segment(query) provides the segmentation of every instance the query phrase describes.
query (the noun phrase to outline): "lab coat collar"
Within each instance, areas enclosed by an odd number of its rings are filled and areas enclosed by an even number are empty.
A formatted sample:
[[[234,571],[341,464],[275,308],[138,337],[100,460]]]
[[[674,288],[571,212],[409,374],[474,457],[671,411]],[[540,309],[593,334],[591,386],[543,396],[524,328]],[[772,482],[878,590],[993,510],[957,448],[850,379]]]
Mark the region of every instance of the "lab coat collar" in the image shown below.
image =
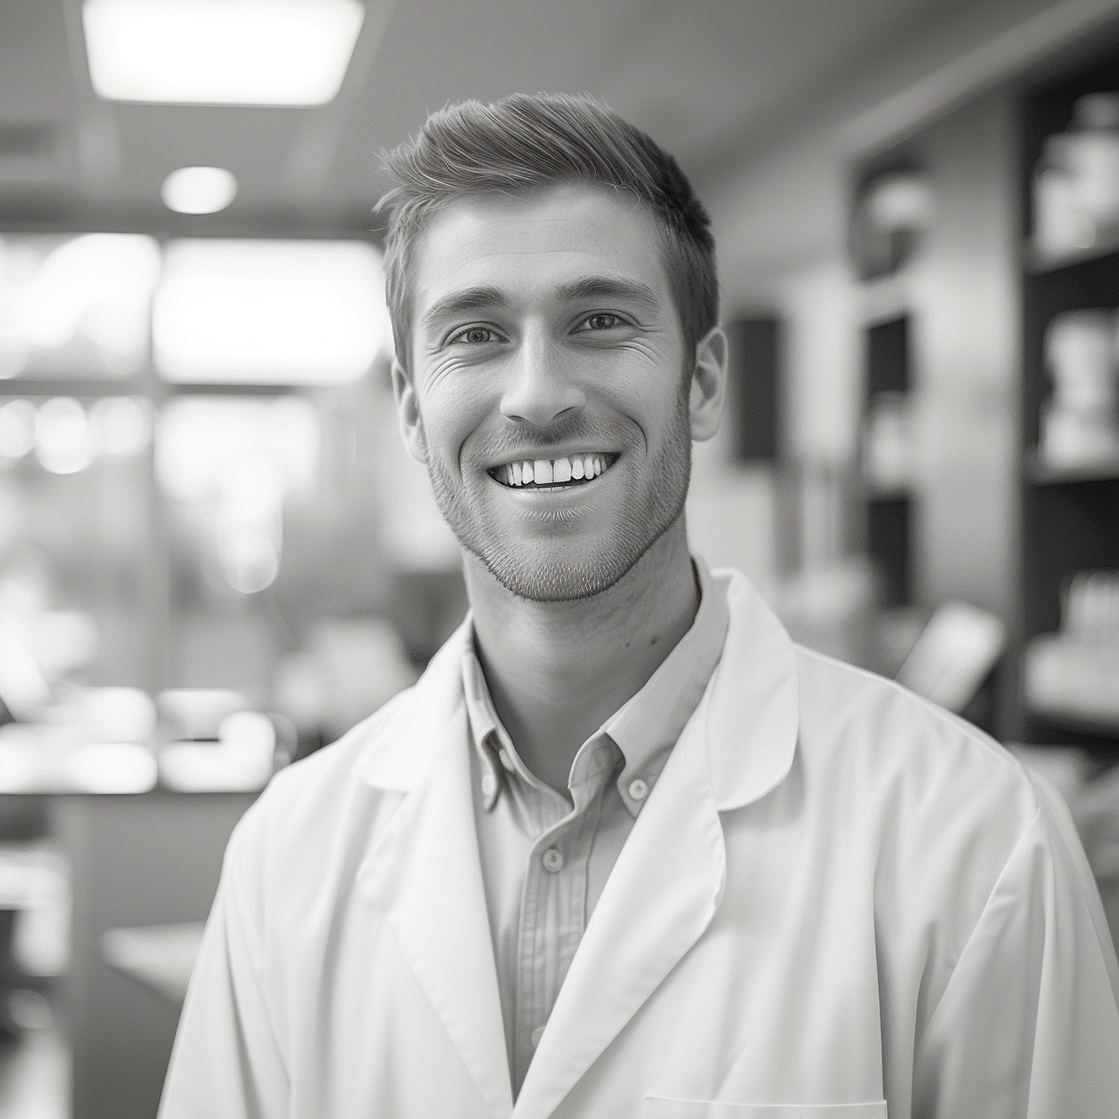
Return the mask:
[[[377,716],[355,728],[353,734],[365,733],[375,740],[375,747],[366,749],[355,767],[358,778],[379,789],[406,793],[419,786],[441,753],[453,743],[448,723],[465,712],[460,669],[463,646],[472,631],[469,615],[430,661],[424,673],[414,687],[392,700],[382,723],[377,725]]]
[[[792,766],[799,726],[799,695],[795,648],[785,629],[752,585],[739,572],[724,569],[713,573],[713,581],[727,596],[730,620],[724,651],[692,721],[703,725],[716,804],[720,812],[742,807],[761,798],[783,780]]]
[[[470,793],[469,736],[459,660],[470,619],[434,659],[420,682],[382,721],[377,746],[361,763],[360,777],[376,786],[409,793],[358,873],[362,887],[384,910],[397,930],[400,947],[466,1063],[494,1119],[543,1119],[554,1110],[702,934],[719,906],[725,882],[725,853],[719,813],[754,802],[779,783],[792,765],[797,729],[797,690],[793,645],[751,586],[737,573],[716,572],[713,582],[727,598],[731,619],[722,658],[622,850],[567,975],[513,1109],[501,1009]]]
[[[702,724],[716,804],[720,811],[741,807],[765,795],[783,779],[791,767],[797,734],[799,701],[794,647],[783,627],[752,585],[739,572],[718,569],[710,576],[716,592],[726,594],[730,618],[723,654],[701,701],[689,724]],[[435,656],[415,688],[397,700],[375,749],[367,752],[358,765],[358,776],[377,788],[406,792],[420,785],[438,754],[454,737],[448,733],[448,718],[462,705],[461,662],[464,645],[470,638],[472,621],[469,616]]]

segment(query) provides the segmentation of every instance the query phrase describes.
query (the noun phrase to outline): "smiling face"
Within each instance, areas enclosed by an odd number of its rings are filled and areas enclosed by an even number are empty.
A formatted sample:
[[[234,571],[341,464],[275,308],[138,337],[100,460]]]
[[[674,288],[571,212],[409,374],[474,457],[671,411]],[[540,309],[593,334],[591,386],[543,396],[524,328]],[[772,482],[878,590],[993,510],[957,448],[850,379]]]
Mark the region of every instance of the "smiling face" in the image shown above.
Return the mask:
[[[411,369],[394,368],[394,382],[404,436],[413,454],[427,464],[440,508],[465,549],[477,557],[506,589],[523,598],[550,602],[589,597],[615,585],[667,532],[683,532],[682,510],[688,487],[691,439],[708,437],[717,427],[724,378],[722,341],[716,331],[688,355],[663,262],[662,234],[644,207],[626,195],[592,186],[554,187],[525,197],[491,196],[466,200],[442,210],[416,243],[412,276]]]

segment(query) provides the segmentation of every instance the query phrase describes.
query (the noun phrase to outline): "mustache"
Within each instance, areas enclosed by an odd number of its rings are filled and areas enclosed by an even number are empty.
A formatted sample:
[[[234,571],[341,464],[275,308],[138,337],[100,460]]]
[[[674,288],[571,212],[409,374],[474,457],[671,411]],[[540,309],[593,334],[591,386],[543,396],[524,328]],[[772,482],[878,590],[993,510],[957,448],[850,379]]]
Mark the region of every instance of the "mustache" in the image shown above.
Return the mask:
[[[567,420],[560,418],[553,424],[543,427],[511,419],[497,432],[491,434],[477,445],[476,454],[488,461],[497,461],[519,454],[527,445],[542,451],[562,445],[580,444],[590,449],[608,449],[618,446],[625,437],[618,424],[608,424],[581,416]]]

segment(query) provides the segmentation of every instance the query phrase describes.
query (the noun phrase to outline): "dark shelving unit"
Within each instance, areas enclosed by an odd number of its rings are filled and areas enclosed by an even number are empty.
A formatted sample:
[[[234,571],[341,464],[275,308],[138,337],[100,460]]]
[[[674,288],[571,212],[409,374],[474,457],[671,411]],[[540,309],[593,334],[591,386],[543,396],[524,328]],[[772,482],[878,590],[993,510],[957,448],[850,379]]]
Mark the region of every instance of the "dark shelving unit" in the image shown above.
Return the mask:
[[[741,462],[776,463],[780,457],[778,372],[781,360],[781,323],[774,315],[739,317],[725,325],[729,345],[730,395],[729,406],[733,414],[735,437],[734,456]]]
[[[1062,594],[1072,576],[1082,569],[1119,568],[1119,461],[1066,468],[1048,465],[1038,452],[1042,410],[1051,390],[1043,350],[1046,328],[1056,315],[1070,310],[1119,307],[1119,245],[1112,243],[1070,252],[1057,258],[1040,256],[1032,246],[1032,229],[1024,228],[1022,283],[1023,343],[1021,513],[1021,602],[1020,635],[1023,646],[1033,637],[1060,628]],[[1032,171],[1041,156],[1045,137],[1068,129],[1076,99],[1086,93],[1119,90],[1119,46],[1024,92],[1022,103],[1022,208],[1029,221]],[[1119,727],[1051,712],[1031,711],[1026,707],[1022,713],[1023,736],[1029,741],[1075,743],[1119,760]]]
[[[880,581],[880,605],[887,607],[910,606],[913,601],[913,494],[907,485],[878,486],[872,482],[864,486],[866,542],[867,551]],[[871,413],[876,398],[883,393],[906,397],[911,390],[911,362],[910,315],[902,313],[868,325],[865,330],[865,348],[864,417]]]

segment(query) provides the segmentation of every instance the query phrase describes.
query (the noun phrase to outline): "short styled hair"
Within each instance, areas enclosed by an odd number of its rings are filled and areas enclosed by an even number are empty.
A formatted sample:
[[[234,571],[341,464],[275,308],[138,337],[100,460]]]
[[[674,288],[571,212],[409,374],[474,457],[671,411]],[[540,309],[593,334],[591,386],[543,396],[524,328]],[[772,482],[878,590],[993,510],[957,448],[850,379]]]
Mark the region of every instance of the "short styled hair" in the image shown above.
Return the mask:
[[[718,286],[710,218],[675,159],[645,133],[590,96],[516,94],[487,105],[473,99],[453,104],[431,115],[416,137],[381,156],[396,185],[381,200],[379,207],[392,207],[385,242],[386,293],[399,359],[406,362],[410,313],[409,279],[414,241],[443,207],[467,197],[498,193],[522,195],[537,187],[579,183],[599,185],[629,192],[648,207],[663,233],[666,268],[688,355],[718,320]]]

